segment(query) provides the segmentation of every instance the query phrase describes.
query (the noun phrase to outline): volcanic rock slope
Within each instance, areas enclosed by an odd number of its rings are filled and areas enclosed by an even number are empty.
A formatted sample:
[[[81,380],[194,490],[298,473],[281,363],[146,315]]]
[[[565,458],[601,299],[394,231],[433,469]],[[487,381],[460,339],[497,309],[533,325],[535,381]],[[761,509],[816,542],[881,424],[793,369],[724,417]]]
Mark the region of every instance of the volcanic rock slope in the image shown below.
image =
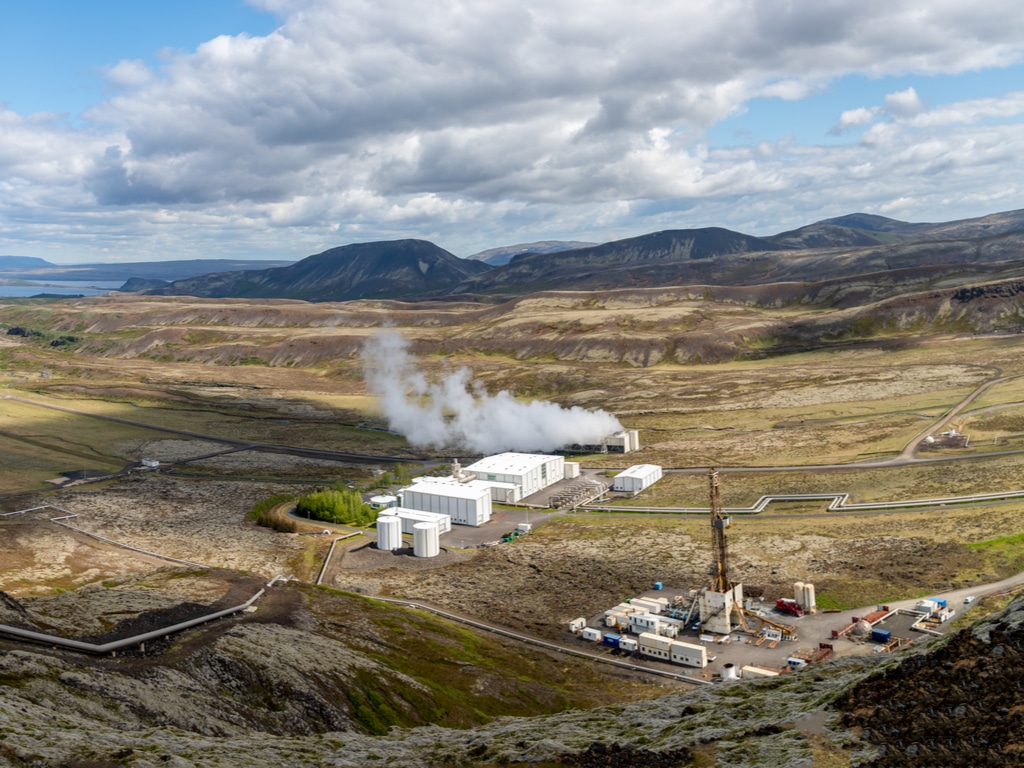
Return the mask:
[[[167,652],[173,665],[156,658],[90,661],[41,649],[7,647],[0,657],[0,766],[260,766],[381,766],[520,765],[642,766],[865,765],[890,766],[1009,766],[1022,764],[1020,685],[1024,675],[1024,597],[1001,613],[937,646],[904,658],[848,657],[762,682],[746,681],[669,694],[653,700],[537,718],[501,718],[471,730],[433,726],[390,730],[386,736],[371,736],[358,723],[380,723],[390,708],[437,695],[421,682],[387,668],[367,644],[368,655],[329,639],[365,620],[349,606],[321,597],[313,611],[298,610],[302,593],[291,591],[262,619],[225,624],[204,644],[176,642]],[[4,621],[23,622],[25,614],[6,599],[1,609]]]

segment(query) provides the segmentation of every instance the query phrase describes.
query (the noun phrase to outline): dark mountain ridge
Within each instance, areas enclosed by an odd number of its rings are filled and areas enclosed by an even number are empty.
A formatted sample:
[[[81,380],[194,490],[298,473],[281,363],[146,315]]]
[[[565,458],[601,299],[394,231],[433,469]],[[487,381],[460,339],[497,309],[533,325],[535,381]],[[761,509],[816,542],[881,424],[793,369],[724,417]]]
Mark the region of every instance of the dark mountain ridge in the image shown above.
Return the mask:
[[[1018,260],[1024,251],[1024,211],[1012,211],[946,223],[909,223],[863,213],[834,218],[769,237],[757,237],[717,227],[663,231],[593,246],[548,252],[522,252],[505,265],[492,268],[482,261],[458,258],[426,240],[408,240],[356,244],[334,248],[283,268],[214,273],[176,282],[152,293],[217,298],[286,298],[313,301],[338,301],[365,298],[388,298],[412,301],[430,298],[473,298],[506,299],[546,290],[600,290],[691,285],[756,285],[785,281],[814,281],[849,278],[867,273]]]
[[[150,292],[161,295],[188,295],[211,298],[287,298],[314,301],[340,301],[364,298],[423,298],[442,293],[475,274],[491,268],[486,264],[461,259],[427,241],[410,239],[397,241],[355,244],[331,249],[286,267],[213,274],[174,282],[171,286]]]

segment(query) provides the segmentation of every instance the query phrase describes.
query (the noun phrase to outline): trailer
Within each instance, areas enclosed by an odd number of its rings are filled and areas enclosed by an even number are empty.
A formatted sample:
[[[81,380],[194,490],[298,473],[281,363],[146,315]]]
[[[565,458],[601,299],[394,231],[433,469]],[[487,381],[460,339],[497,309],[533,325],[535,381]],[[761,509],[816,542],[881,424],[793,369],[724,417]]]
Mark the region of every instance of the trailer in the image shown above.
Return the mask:
[[[776,602],[776,610],[784,614],[800,617],[805,616],[805,611],[795,600],[786,598],[779,598]]]

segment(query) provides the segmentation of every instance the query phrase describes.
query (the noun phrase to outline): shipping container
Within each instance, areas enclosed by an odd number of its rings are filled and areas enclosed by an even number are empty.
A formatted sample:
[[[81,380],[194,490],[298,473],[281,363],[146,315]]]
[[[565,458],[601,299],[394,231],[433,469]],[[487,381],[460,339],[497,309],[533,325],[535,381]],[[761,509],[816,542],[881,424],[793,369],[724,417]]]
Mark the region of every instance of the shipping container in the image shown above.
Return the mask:
[[[587,627],[582,630],[582,636],[584,640],[596,642],[600,642],[602,639],[602,634],[600,630],[593,628]]]
[[[619,644],[619,649],[624,651],[633,652],[638,649],[638,642],[636,639],[627,637],[621,637]]]
[[[643,609],[651,612],[657,614],[661,613],[664,607],[664,604],[657,600],[640,597],[631,599],[631,605],[634,607]]]
[[[603,644],[615,648],[619,647],[621,636],[616,634],[605,634],[602,640]]]
[[[673,641],[655,634],[654,633],[639,633],[638,641],[641,648],[647,647],[665,651],[667,653],[670,649]]]
[[[706,648],[703,646],[677,641],[673,641],[670,646],[670,660],[675,663],[701,668],[706,667],[708,662]]]
[[[873,629],[871,633],[871,641],[877,643],[888,643],[891,639],[891,632],[887,630],[877,629]]]
[[[760,678],[777,676],[781,673],[777,671],[751,665],[741,667],[741,677],[745,679],[748,678]]]

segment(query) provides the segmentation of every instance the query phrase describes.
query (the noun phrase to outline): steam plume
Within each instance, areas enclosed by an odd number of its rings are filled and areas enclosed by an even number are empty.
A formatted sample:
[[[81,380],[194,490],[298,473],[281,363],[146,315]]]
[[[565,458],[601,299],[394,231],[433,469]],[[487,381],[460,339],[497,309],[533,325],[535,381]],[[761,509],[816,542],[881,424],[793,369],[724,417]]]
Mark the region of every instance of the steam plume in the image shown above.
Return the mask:
[[[371,392],[377,395],[391,428],[405,436],[412,445],[433,447],[462,446],[474,452],[489,454],[510,450],[548,451],[572,444],[598,444],[608,435],[623,429],[617,418],[602,410],[591,411],[575,406],[568,408],[545,401],[520,402],[505,390],[490,396],[479,383],[472,383],[470,370],[461,367],[437,383],[429,383],[416,369],[416,360],[407,352],[408,342],[396,331],[383,331],[367,340],[362,353],[366,382]]]

